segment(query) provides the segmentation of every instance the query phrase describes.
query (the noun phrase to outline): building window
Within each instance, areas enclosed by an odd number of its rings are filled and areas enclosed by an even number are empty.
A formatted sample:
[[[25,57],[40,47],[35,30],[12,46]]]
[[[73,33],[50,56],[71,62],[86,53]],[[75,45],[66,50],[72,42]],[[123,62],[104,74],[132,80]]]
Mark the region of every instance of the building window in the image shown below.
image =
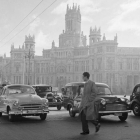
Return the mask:
[[[132,59],[131,58],[127,58],[127,70],[132,70]]]
[[[133,60],[133,69],[135,70],[139,70],[139,60],[140,59],[136,58],[134,59]]]
[[[86,60],[86,71],[89,71],[89,60]]]
[[[123,63],[121,62],[119,62],[119,70],[122,70],[123,68]]]
[[[98,46],[97,49],[97,53],[102,53],[103,51],[103,50],[102,46]]]
[[[97,58],[97,69],[100,70],[102,69],[102,58]]]
[[[78,66],[79,68],[78,64],[79,65],[77,60],[75,63],[75,72],[78,72]]]
[[[94,70],[94,59],[92,59],[92,70]]]
[[[112,57],[108,57],[107,60],[107,69],[112,70],[114,69],[115,63],[115,59]]]
[[[113,46],[107,46],[106,49],[107,52],[114,52],[115,51],[115,47]]]
[[[40,73],[40,64],[38,62],[36,65],[36,69],[37,73]]]

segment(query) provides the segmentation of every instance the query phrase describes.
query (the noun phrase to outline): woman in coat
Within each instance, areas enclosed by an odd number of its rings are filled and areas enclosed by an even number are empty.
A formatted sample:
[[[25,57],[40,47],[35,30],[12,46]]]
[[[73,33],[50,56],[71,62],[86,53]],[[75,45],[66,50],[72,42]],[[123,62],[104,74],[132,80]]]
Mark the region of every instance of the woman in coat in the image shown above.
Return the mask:
[[[84,135],[89,134],[88,121],[90,121],[95,125],[96,131],[97,132],[99,131],[100,127],[100,122],[99,124],[97,120],[98,116],[98,110],[99,106],[95,103],[95,99],[97,95],[97,89],[95,83],[93,81],[89,80],[90,74],[88,72],[84,72],[83,75],[83,79],[85,82],[84,89],[82,97],[82,100],[80,106],[80,112],[82,124],[82,128],[83,132],[80,134]]]

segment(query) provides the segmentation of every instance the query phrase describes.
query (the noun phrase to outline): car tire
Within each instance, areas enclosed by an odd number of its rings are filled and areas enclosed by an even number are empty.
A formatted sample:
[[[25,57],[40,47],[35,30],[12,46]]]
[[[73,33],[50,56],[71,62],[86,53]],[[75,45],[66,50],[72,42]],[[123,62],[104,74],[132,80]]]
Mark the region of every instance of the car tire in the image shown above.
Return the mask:
[[[57,110],[61,110],[61,105],[58,105],[57,108]]]
[[[46,119],[47,115],[47,113],[43,113],[45,114],[41,114],[40,117],[40,118],[42,121]]]
[[[69,113],[70,117],[75,117],[76,113],[74,112],[73,111],[72,106],[70,106],[69,109]]]
[[[61,105],[57,105],[57,110],[61,110]],[[59,98],[57,101],[57,102],[61,102]]]
[[[135,116],[140,116],[140,105],[139,105],[136,103],[134,103],[132,107],[133,112]]]
[[[2,112],[0,112],[0,117],[2,117]]]
[[[119,116],[119,118],[122,122],[126,120],[128,117],[128,113],[122,113],[122,116]]]
[[[9,114],[10,108],[8,111],[8,117],[10,122],[14,122],[15,120],[15,115],[13,114]]]

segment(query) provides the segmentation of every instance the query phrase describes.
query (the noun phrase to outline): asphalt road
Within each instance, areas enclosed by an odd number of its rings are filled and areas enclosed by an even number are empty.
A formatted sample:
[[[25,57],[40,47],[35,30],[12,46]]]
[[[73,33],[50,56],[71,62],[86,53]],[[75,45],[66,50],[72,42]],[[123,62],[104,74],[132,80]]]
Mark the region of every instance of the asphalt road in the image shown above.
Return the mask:
[[[54,108],[50,108],[51,110],[47,117],[46,121],[40,121],[40,117],[22,117],[17,119],[16,122],[9,122],[8,117],[4,116],[0,118],[0,140],[139,140],[140,138],[140,117],[136,117],[131,112],[126,122],[123,122],[123,123],[119,121],[118,117],[110,116],[102,117],[101,124],[101,130],[97,133],[95,133],[95,129],[93,125],[89,123],[90,130],[90,134],[85,136],[81,136],[80,134],[81,130],[81,123],[79,118],[78,117],[72,118],[70,118],[68,112],[63,109],[60,111],[58,111]]]

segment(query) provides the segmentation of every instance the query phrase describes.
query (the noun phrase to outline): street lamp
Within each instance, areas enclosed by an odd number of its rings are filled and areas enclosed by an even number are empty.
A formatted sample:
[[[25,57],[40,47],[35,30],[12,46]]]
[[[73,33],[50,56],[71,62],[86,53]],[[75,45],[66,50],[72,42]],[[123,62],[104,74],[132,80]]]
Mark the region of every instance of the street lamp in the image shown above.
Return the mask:
[[[25,59],[28,58],[29,62],[28,60],[29,65],[28,70],[28,85],[30,85],[30,61],[33,56],[33,54],[31,52],[31,47],[30,45],[29,51],[26,55],[25,53]]]

